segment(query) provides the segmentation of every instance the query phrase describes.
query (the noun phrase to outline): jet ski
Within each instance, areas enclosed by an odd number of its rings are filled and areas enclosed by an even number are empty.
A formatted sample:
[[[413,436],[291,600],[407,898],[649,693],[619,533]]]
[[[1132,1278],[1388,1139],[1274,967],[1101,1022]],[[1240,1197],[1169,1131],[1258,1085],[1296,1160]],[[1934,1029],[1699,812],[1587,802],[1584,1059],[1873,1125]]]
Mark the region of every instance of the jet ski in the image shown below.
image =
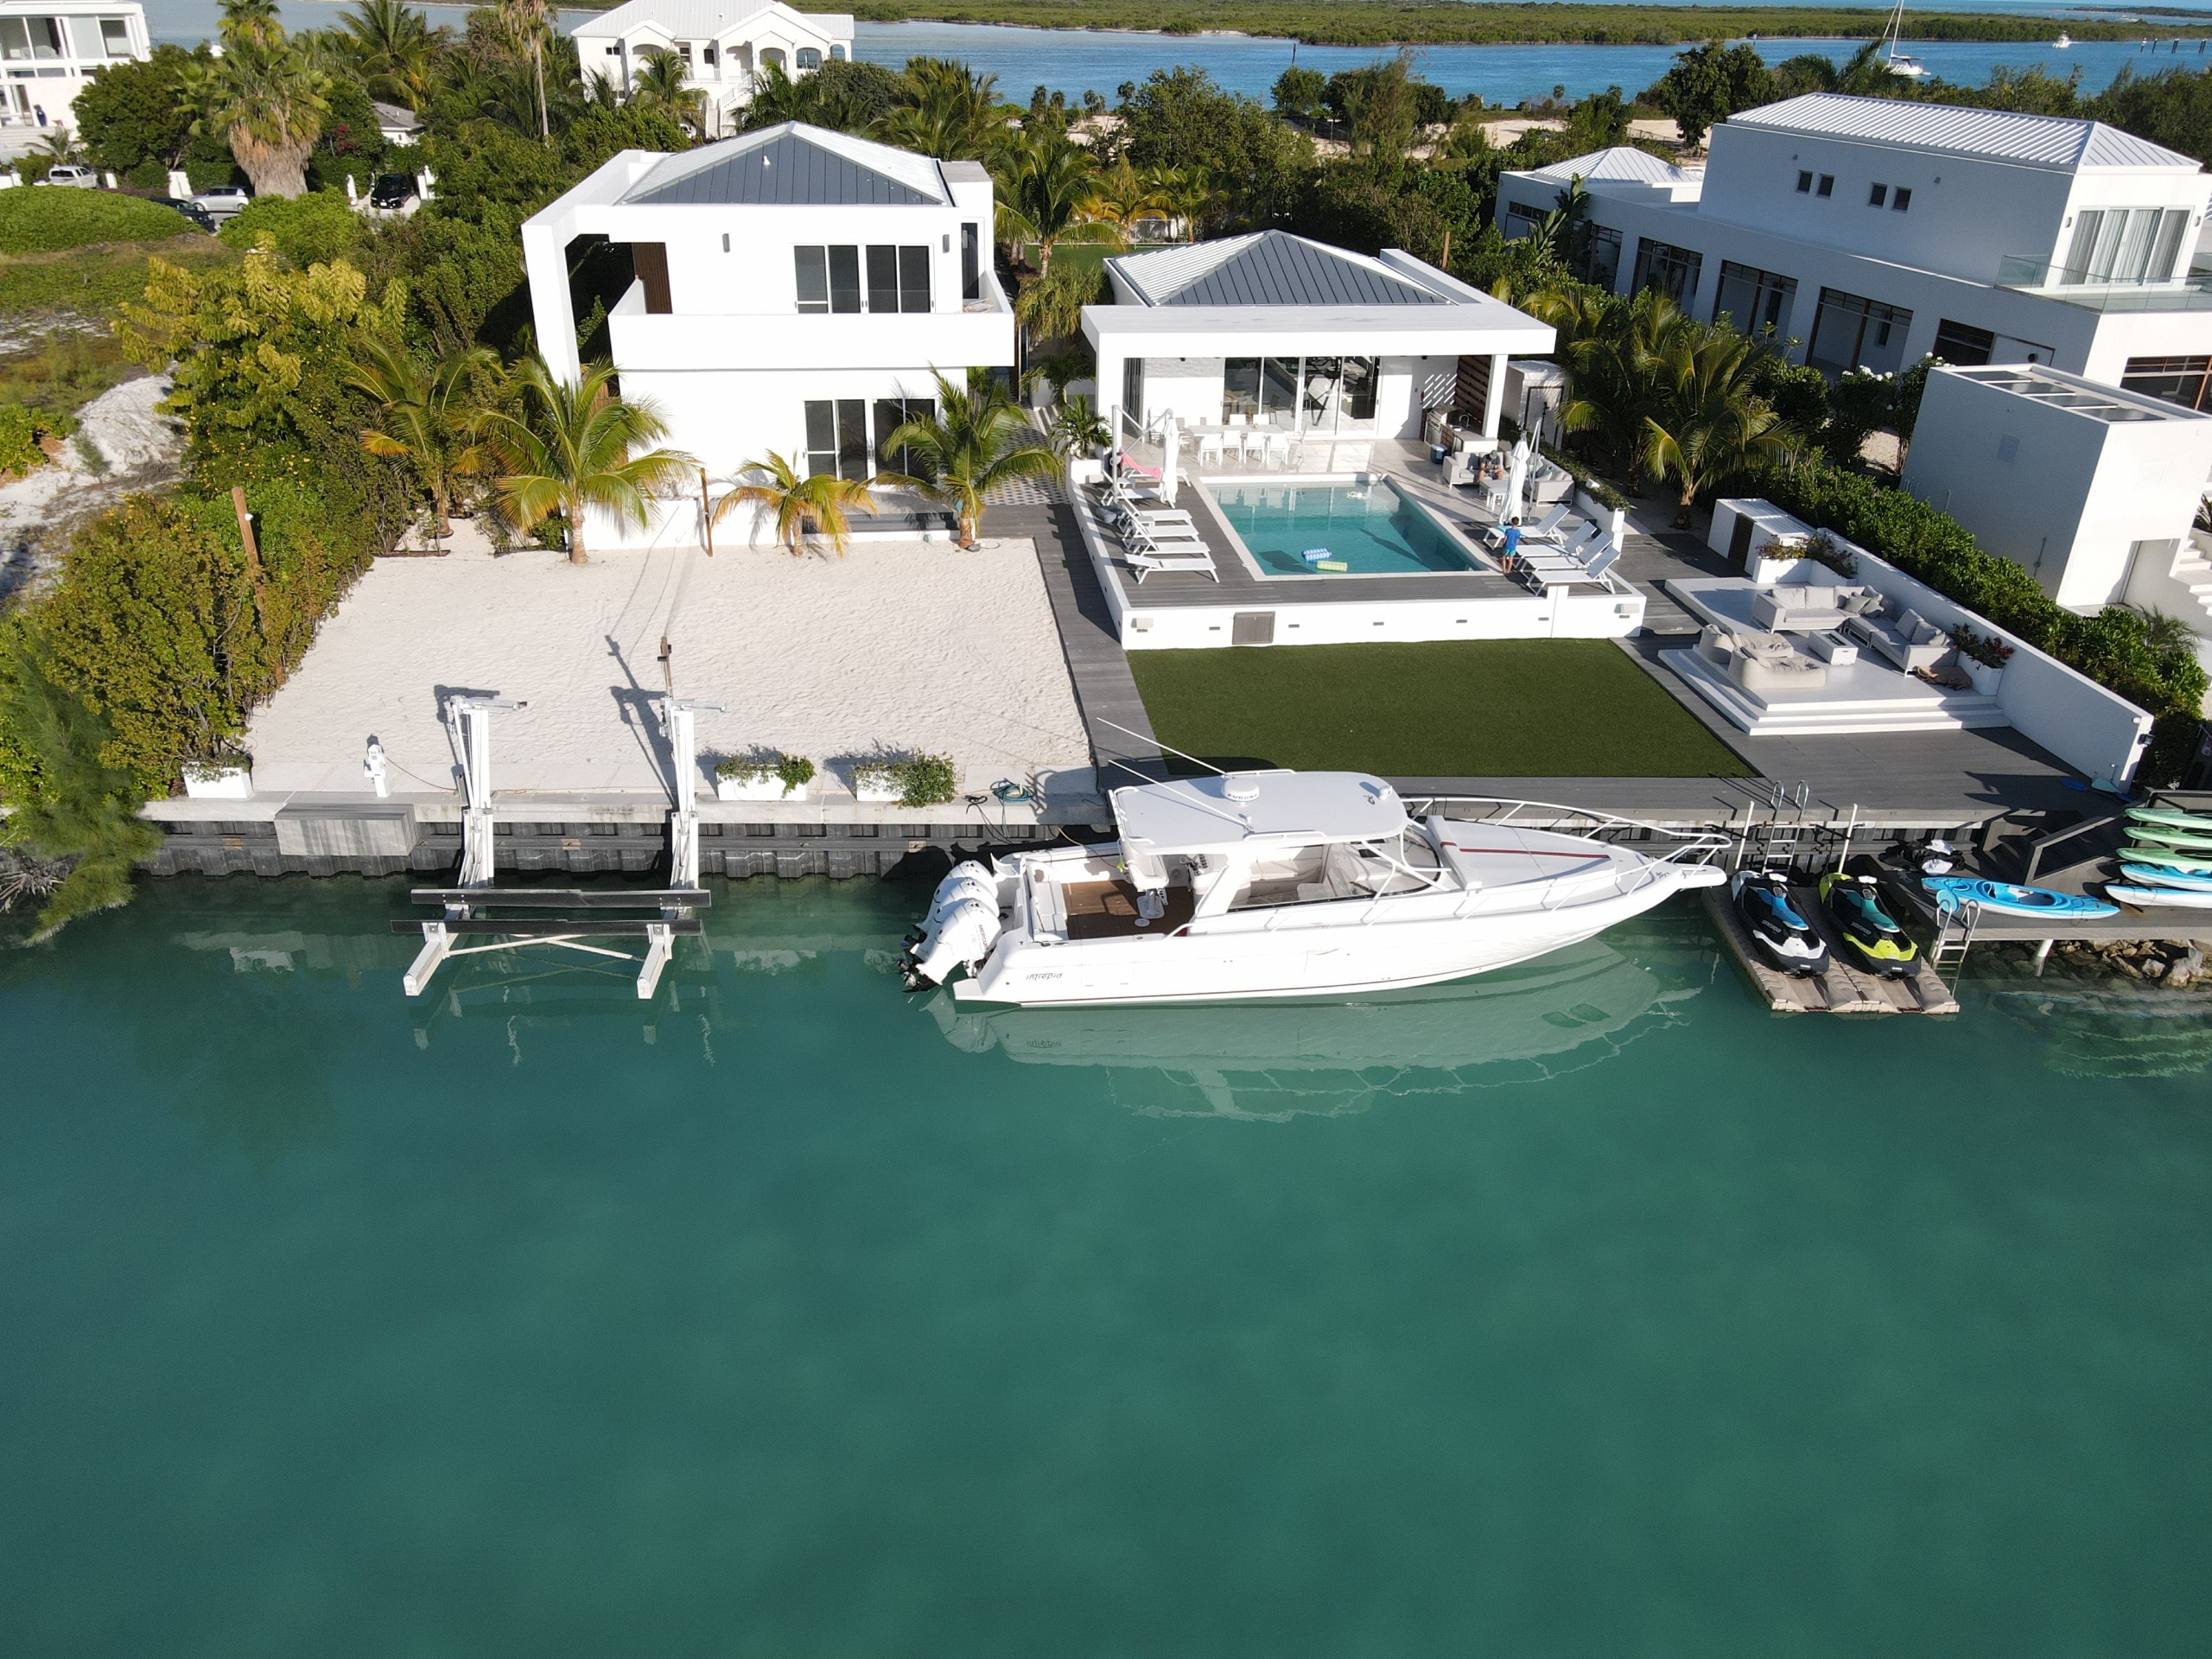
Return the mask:
[[[1869,971],[1881,976],[1904,977],[1915,972],[1919,961],[1916,945],[1884,908],[1878,882],[1872,876],[1832,874],[1822,877],[1818,887],[1821,899],[1847,953]]]
[[[2011,916],[2037,917],[2062,916],[2082,918],[2117,915],[2118,906],[2088,896],[2060,893],[2049,890],[1963,876],[1923,876],[1923,886],[1932,894],[1939,910],[1949,910],[1972,900],[1986,912]]]
[[[1785,879],[1779,874],[1745,871],[1732,878],[1732,896],[1758,952],[1781,972],[1807,977],[1824,971],[1830,963],[1827,943],[1795,907]]]

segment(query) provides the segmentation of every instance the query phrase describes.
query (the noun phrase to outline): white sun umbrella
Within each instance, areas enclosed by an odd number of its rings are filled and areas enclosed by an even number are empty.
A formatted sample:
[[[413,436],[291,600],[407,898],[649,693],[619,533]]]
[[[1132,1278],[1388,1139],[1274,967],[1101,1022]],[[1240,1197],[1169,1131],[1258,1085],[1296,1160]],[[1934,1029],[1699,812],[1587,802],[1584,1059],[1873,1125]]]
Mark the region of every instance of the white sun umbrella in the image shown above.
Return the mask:
[[[1179,439],[1179,429],[1177,419],[1171,414],[1165,418],[1163,424],[1163,444],[1164,456],[1160,487],[1161,498],[1172,507],[1175,502]]]
[[[1509,523],[1522,516],[1522,499],[1526,486],[1530,450],[1524,435],[1517,441],[1510,454],[1501,523]]]

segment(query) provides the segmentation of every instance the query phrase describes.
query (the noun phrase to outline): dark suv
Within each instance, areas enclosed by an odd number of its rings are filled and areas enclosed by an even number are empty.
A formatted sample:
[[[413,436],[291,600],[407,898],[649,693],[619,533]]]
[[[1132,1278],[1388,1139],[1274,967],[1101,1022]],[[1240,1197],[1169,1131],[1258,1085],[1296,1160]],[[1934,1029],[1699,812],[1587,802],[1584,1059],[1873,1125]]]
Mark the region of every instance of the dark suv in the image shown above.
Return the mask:
[[[411,176],[403,174],[387,174],[376,176],[368,196],[370,207],[380,211],[397,211],[417,195],[416,181]]]

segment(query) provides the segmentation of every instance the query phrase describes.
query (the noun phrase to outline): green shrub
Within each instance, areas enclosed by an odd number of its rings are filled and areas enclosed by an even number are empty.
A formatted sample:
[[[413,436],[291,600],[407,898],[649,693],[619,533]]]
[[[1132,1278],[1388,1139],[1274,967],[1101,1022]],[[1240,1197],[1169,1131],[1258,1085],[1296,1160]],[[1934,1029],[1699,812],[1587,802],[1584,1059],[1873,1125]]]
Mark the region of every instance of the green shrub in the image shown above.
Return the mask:
[[[897,763],[893,769],[902,789],[899,804],[912,808],[951,802],[957,795],[957,774],[950,757],[923,753]]]
[[[0,404],[0,478],[17,479],[44,463],[47,458],[38,442],[43,429],[29,411],[19,404]]]
[[[97,243],[149,241],[194,232],[194,227],[173,210],[135,196],[104,191],[67,188],[26,188],[0,192],[0,252],[16,254],[55,251]]]
[[[2152,646],[2143,618],[2118,606],[2090,617],[2079,616],[2052,601],[2020,563],[1986,552],[1957,521],[1897,489],[1818,461],[1770,469],[1751,480],[1746,493],[1755,492],[1809,524],[1834,531],[2158,717],[2153,744],[2141,767],[2143,782],[2169,783],[2193,747],[2207,685],[2206,673],[2186,645]]]
[[[254,247],[259,236],[269,235],[279,252],[298,270],[349,256],[358,246],[362,238],[362,219],[340,193],[319,192],[289,200],[274,196],[256,198],[219,229],[219,236],[225,244],[243,252]]]
[[[137,190],[162,192],[166,196],[168,185],[168,168],[158,160],[142,161],[122,174],[124,183]]]

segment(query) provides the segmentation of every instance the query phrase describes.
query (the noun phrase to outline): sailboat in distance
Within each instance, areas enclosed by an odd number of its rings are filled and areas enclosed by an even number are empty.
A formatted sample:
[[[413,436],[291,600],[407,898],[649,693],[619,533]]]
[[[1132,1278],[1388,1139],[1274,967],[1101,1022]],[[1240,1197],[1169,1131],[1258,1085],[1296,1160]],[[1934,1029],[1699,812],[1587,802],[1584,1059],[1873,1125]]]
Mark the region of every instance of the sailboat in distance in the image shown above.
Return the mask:
[[[1928,78],[1929,72],[1918,60],[1901,53],[1899,48],[1904,0],[1897,0],[1885,33],[1887,48],[1885,64],[1891,73],[1907,79],[1917,80]]]

